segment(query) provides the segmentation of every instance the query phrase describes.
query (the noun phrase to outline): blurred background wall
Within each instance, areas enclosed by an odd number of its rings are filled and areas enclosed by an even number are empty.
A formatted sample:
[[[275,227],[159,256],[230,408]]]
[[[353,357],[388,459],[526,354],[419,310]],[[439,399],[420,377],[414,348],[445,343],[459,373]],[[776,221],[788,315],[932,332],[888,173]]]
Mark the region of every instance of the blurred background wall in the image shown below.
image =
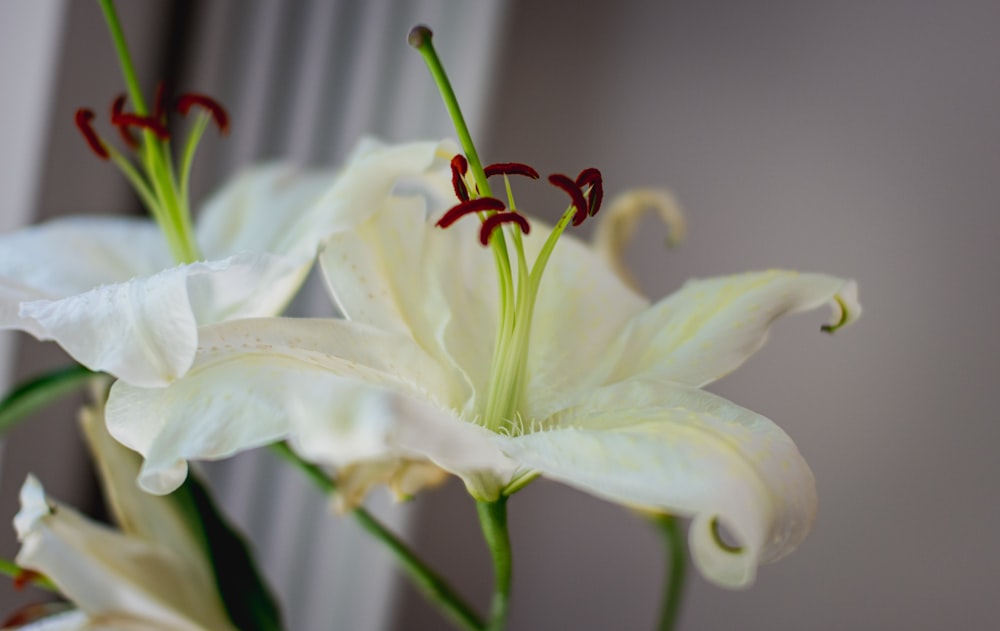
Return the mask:
[[[761,354],[710,389],[775,420],[794,438],[816,474],[822,507],[815,531],[794,555],[761,570],[756,586],[742,593],[724,592],[693,576],[681,623],[684,629],[992,629],[1000,574],[1000,546],[992,535],[1000,516],[1000,433],[994,402],[1000,359],[998,275],[1000,226],[1000,43],[996,38],[1000,5],[990,1],[923,2],[915,0],[614,3],[521,0],[496,6],[443,0],[418,16],[408,2],[344,3],[327,17],[330,42],[356,52],[331,58],[329,50],[290,48],[295,28],[320,29],[305,3],[260,0],[244,11],[232,2],[128,3],[127,30],[152,79],[169,71],[191,87],[221,95],[234,111],[233,149],[209,145],[201,190],[208,190],[235,166],[257,158],[286,156],[312,163],[333,163],[374,123],[395,139],[445,132],[447,122],[436,113],[395,127],[346,105],[330,123],[323,93],[293,101],[232,77],[238,67],[252,76],[296,76],[304,63],[348,91],[363,90],[433,112],[434,95],[418,56],[386,51],[372,42],[401,41],[413,18],[434,26],[443,57],[454,73],[487,161],[526,161],[545,173],[601,167],[609,193],[647,184],[671,187],[686,209],[691,235],[679,250],[665,251],[662,228],[650,221],[628,255],[650,297],[663,296],[688,278],[780,266],[857,278],[866,313],[858,325],[831,338],[817,331],[826,314],[807,314],[782,322]],[[655,619],[665,559],[652,530],[624,510],[559,486],[539,481],[509,504],[516,564],[511,629],[647,629]],[[116,178],[71,134],[69,114],[81,104],[99,107],[119,90],[107,43],[101,27],[78,26],[97,6],[73,2],[63,38],[62,64],[82,63],[85,71],[60,71],[47,144],[50,157],[35,217],[67,212],[127,210],[133,203],[126,191],[102,198],[92,183]],[[472,506],[457,483],[416,499],[404,524],[409,539],[479,604],[488,599],[490,574]],[[49,464],[53,494],[86,484],[51,463],[52,441],[27,438],[31,426],[8,440],[2,481],[7,495],[21,483],[24,467]],[[444,623],[404,584],[366,629],[438,629]],[[540,186],[519,188],[519,204],[550,219],[563,203],[562,194]],[[318,145],[305,149],[287,136],[258,134],[310,114]],[[263,519],[272,534],[257,537],[273,549],[294,550],[308,544],[273,529],[288,527]],[[25,340],[17,363],[27,367],[44,349]],[[370,74],[373,55],[393,73]],[[285,25],[256,37],[253,25]],[[4,86],[3,100],[18,98],[16,89]],[[69,171],[85,170],[93,175],[77,181]],[[58,461],[77,471],[81,458]],[[92,51],[101,61],[75,59]],[[359,629],[336,621],[327,628]],[[46,202],[57,190],[64,203]],[[78,83],[94,92],[69,92]]]

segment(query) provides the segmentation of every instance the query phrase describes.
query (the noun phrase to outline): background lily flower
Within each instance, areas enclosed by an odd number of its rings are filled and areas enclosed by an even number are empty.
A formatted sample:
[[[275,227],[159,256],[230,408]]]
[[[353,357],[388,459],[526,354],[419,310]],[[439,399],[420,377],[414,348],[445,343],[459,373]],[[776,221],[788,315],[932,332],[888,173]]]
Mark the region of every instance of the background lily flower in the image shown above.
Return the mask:
[[[239,450],[287,438],[305,459],[339,467],[399,460],[425,460],[461,477],[476,498],[491,501],[542,474],[628,506],[693,517],[690,539],[694,559],[706,577],[729,588],[749,585],[758,565],[789,553],[810,530],[817,502],[811,472],[792,441],[772,421],[699,389],[740,365],[764,343],[770,324],[781,315],[832,304],[839,326],[860,314],[854,283],[827,276],[773,271],[694,281],[654,305],[629,289],[593,248],[565,235],[552,253],[521,334],[530,334],[521,352],[509,336],[496,334],[500,302],[494,256],[480,245],[481,226],[470,218],[443,230],[434,225],[452,200],[394,195],[384,197],[376,214],[355,229],[328,239],[320,259],[332,296],[348,320],[249,319],[205,327],[192,371],[165,389],[147,389],[117,383],[108,402],[108,424],[114,436],[146,457],[139,483],[153,492],[168,492],[184,479],[187,458],[221,458]],[[522,238],[526,262],[536,261],[550,230],[533,221],[533,230]],[[499,384],[515,394],[499,399],[505,414],[494,415],[489,392]],[[441,172],[434,191],[450,190],[447,173]],[[496,362],[497,348],[508,350],[505,362]]]
[[[236,318],[279,314],[298,290],[313,262],[319,241],[330,233],[347,227],[366,214],[369,202],[384,197],[399,177],[422,172],[434,162],[437,144],[429,143],[384,147],[372,140],[360,144],[349,163],[339,174],[297,172],[288,166],[274,165],[253,168],[235,177],[205,205],[196,227],[197,243],[206,260],[176,266],[168,247],[153,220],[110,218],[74,218],[59,220],[0,236],[0,328],[23,330],[40,339],[57,341],[76,361],[93,370],[104,371],[136,385],[161,386],[183,374],[194,359],[200,325]]]
[[[144,493],[132,483],[139,464],[136,455],[120,446],[107,434],[100,408],[91,408],[82,413],[83,428],[97,460],[111,511],[121,527],[120,531],[89,520],[72,509],[49,499],[37,479],[29,475],[21,489],[21,509],[13,521],[22,545],[16,563],[47,577],[78,609],[46,617],[19,629],[93,629],[182,631],[233,629],[217,590],[208,560],[200,553],[202,549],[174,501]]]

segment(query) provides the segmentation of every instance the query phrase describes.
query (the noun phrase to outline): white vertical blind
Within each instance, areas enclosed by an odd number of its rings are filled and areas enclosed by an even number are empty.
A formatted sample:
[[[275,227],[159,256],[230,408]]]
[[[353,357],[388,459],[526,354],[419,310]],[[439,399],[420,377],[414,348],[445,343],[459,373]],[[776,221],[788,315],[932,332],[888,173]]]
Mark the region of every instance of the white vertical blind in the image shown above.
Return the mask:
[[[4,94],[0,101],[0,184],[4,199],[0,219],[0,231],[7,231],[29,222],[39,189],[47,136],[45,131],[54,88],[59,45],[63,29],[64,0],[41,2],[30,0],[8,0],[0,4],[0,81]],[[0,335],[0,390],[8,384],[13,334],[3,331]]]

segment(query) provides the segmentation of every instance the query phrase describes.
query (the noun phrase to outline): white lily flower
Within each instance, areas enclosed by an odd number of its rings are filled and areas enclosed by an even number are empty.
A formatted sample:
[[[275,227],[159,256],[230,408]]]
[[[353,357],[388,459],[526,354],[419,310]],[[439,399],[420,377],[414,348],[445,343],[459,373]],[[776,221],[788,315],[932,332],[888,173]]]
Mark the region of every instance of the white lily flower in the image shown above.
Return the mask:
[[[654,304],[629,289],[592,247],[560,233],[580,215],[571,208],[553,231],[536,221],[530,234],[504,233],[517,258],[505,261],[480,245],[511,228],[513,211],[504,215],[509,226],[463,218],[445,231],[434,225],[454,222],[454,209],[442,217],[445,199],[394,195],[383,198],[379,211],[353,231],[332,236],[320,257],[332,296],[348,320],[249,319],[204,327],[195,364],[186,376],[162,390],[115,384],[107,408],[111,434],[146,457],[139,483],[152,492],[167,493],[184,479],[187,459],[216,458],[286,438],[304,459],[340,468],[372,463],[426,461],[461,477],[474,497],[491,501],[541,474],[627,506],[691,517],[690,543],[694,560],[710,581],[737,588],[751,584],[758,564],[787,555],[809,532],[817,505],[812,474],[790,438],[770,420],[699,389],[737,367],[764,343],[770,324],[781,315],[832,304],[839,327],[860,314],[854,283],[823,275],[770,271],[688,282],[680,291]],[[592,199],[600,185],[596,170],[580,175]],[[434,191],[449,189],[448,174],[440,173]],[[557,185],[569,189],[577,185],[564,176]],[[720,538],[720,526],[730,534],[732,545]],[[576,208],[589,205],[574,196]]]
[[[78,629],[92,631],[221,631],[233,629],[216,589],[212,570],[174,501],[142,492],[133,483],[139,465],[138,458],[108,436],[100,409],[90,409],[83,412],[84,429],[97,460],[111,508],[121,527],[120,531],[89,520],[72,509],[47,498],[40,482],[29,474],[20,492],[21,509],[13,521],[22,545],[16,560],[20,566],[45,575],[77,609],[46,617],[19,628],[33,631]]]
[[[188,370],[196,352],[199,326],[229,319],[279,314],[295,294],[312,266],[320,240],[331,233],[349,227],[386,195],[398,177],[422,172],[433,163],[438,146],[434,142],[388,147],[367,140],[355,152],[353,158],[340,174],[298,172],[286,165],[259,166],[237,176],[206,204],[194,233],[204,260],[176,266],[167,243],[153,220],[78,217],[53,221],[0,236],[0,329],[20,329],[42,340],[56,340],[76,361],[93,370],[104,371],[138,386],[163,386]]]

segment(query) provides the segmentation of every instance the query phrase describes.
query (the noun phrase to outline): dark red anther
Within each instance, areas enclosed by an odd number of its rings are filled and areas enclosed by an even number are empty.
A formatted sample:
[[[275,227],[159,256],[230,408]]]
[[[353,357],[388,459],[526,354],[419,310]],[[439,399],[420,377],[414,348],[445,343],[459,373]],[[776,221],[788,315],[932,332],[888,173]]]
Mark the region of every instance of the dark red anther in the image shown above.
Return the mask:
[[[124,113],[123,111],[126,100],[126,96],[124,94],[117,96],[112,105],[111,112],[111,121],[119,120]],[[138,141],[126,125],[116,125],[125,144],[134,149],[139,146]]]
[[[589,205],[579,185],[567,176],[560,174],[553,174],[548,177],[550,183],[560,188],[569,194],[573,201],[573,205],[576,209],[572,222],[572,226],[578,226],[587,218],[589,210]]]
[[[219,129],[221,134],[225,135],[228,131],[229,118],[227,113],[223,106],[210,97],[196,93],[186,93],[179,97],[177,103],[176,108],[182,115],[186,116],[192,106],[196,105],[208,111]]]
[[[463,202],[453,207],[444,214],[435,225],[442,228],[448,228],[459,219],[467,214],[491,211],[502,211],[506,209],[505,205],[500,200],[490,197],[484,197]]]
[[[466,158],[462,154],[457,154],[451,159],[452,180],[453,186],[456,196],[460,201],[465,202],[470,199],[464,177],[468,169],[468,163]]]
[[[524,163],[511,163],[499,163],[486,166],[484,170],[486,176],[491,177],[495,175],[520,175],[528,177],[532,179],[539,179],[539,175],[537,171]]]
[[[146,129],[152,132],[161,140],[168,140],[170,136],[169,132],[164,124],[150,116],[144,116],[132,113],[125,113],[122,111],[124,104],[124,97],[119,97],[115,101],[112,107],[112,123],[121,129],[126,130],[131,127],[137,127]]]
[[[13,578],[13,586],[16,591],[21,591],[37,579],[43,575],[33,570],[21,568]]]
[[[587,194],[589,210],[589,216],[595,216],[600,208],[603,197],[603,179],[599,170],[595,168],[587,168],[580,172],[576,180],[577,185],[582,188],[589,185],[589,190]]]
[[[483,246],[488,246],[492,233],[503,223],[513,222],[518,224],[523,234],[527,234],[531,231],[529,223],[525,217],[514,211],[498,213],[487,217],[482,224],[480,232],[480,240]]]
[[[81,108],[76,111],[74,119],[77,127],[83,136],[91,150],[101,159],[106,160],[110,158],[110,154],[103,144],[91,125],[91,121],[94,117],[94,113],[90,109]]]

